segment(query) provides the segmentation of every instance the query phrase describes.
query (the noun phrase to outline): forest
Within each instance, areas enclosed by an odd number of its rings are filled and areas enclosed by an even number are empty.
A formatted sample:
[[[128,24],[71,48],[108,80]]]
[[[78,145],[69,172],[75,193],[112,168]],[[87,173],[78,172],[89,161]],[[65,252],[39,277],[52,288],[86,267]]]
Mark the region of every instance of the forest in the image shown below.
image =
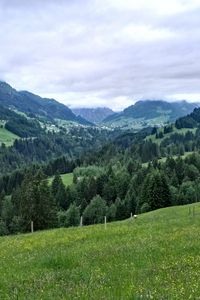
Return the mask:
[[[1,220],[0,231],[1,235],[30,231],[30,221],[34,222],[34,230],[38,230],[59,227],[79,226],[81,215],[83,218],[83,225],[102,223],[105,215],[108,221],[121,220],[129,218],[131,214],[137,214],[169,206],[187,204],[198,201],[200,194],[200,175],[199,128],[193,133],[187,130],[185,134],[173,132],[174,128],[167,128],[160,129],[152,128],[149,136],[149,129],[138,133],[126,133],[119,135],[111,142],[101,148],[75,159],[64,156],[42,164],[38,164],[4,175],[0,179],[1,192],[0,202]],[[66,187],[63,183],[60,174],[68,173],[73,172],[73,184]],[[161,143],[152,142],[151,137],[156,136],[157,132],[162,132],[163,139]],[[53,182],[49,184],[48,177],[54,175]]]

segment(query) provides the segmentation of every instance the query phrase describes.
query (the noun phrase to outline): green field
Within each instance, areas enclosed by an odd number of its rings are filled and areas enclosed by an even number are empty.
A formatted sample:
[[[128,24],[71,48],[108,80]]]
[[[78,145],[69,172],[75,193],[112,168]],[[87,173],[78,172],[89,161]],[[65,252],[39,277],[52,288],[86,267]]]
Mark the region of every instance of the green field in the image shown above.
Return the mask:
[[[13,145],[13,142],[18,138],[19,138],[18,136],[12,133],[6,129],[4,128],[0,128],[0,144],[4,143],[5,144],[7,145],[5,146],[9,146]]]
[[[150,135],[146,137],[146,140],[150,140],[151,138],[152,142],[159,144],[157,145],[161,145],[160,144],[164,139],[169,138],[172,134],[176,133],[184,135],[189,131],[193,133],[194,135],[196,132],[197,128],[187,128],[177,129],[173,124],[173,131],[170,133],[164,134],[163,138],[160,138],[156,139],[156,135],[154,134],[155,135]],[[157,130],[159,131],[163,131],[161,127],[160,129]]]
[[[16,236],[0,237],[0,299],[71,299],[111,299],[115,300],[134,299],[200,299],[200,287],[199,283],[200,269],[200,203],[186,206],[163,209],[141,215],[135,220],[129,220],[107,224],[107,230],[103,225],[66,229],[60,229]],[[193,216],[193,206],[195,211]]]
[[[61,174],[61,177],[63,182],[65,186],[68,186],[72,184],[73,182],[73,173],[68,173],[66,174]],[[54,177],[55,176],[49,178],[49,184],[51,184],[54,178]]]
[[[179,157],[182,157],[180,158],[184,159],[190,155],[195,153],[197,152],[192,151],[194,152],[185,152],[184,155],[174,155],[169,157],[173,157],[171,158],[176,159]],[[158,162],[163,163],[165,163],[167,159],[167,157],[161,157],[163,158],[159,158],[158,161]],[[145,162],[147,163],[142,163],[143,168],[144,167],[148,167],[149,163],[150,162]]]

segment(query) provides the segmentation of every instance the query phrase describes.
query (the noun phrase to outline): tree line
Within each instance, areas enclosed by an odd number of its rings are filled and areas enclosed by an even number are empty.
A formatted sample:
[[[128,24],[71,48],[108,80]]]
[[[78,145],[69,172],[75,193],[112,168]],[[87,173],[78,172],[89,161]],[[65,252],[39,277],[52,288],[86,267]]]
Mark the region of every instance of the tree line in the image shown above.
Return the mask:
[[[50,186],[46,176],[41,169],[27,173],[21,185],[13,191],[12,196],[6,196],[2,192],[0,198],[0,232],[2,235],[30,231],[30,222],[33,221],[35,230],[39,230],[60,227],[77,226],[80,222],[80,216],[83,216],[83,225],[101,223],[106,215],[108,221],[121,220],[130,217],[131,213],[136,214],[145,212],[173,205],[178,205],[191,203],[197,201],[200,197],[200,153],[194,153],[183,159],[179,157],[175,159],[172,157],[168,157],[165,162],[154,160],[146,165],[142,165],[139,161],[125,158],[120,161],[116,160],[107,165],[101,166],[99,165],[87,167],[76,168],[74,172],[73,184],[67,187],[65,187],[59,174],[56,174]]]

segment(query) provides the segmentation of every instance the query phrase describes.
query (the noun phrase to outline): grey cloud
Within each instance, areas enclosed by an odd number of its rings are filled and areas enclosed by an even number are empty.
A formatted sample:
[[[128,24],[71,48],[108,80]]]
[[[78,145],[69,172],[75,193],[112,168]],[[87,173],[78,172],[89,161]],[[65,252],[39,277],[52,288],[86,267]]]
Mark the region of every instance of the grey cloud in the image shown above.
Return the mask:
[[[194,6],[172,13],[158,13],[149,9],[148,1],[142,1],[142,8],[136,6],[130,9],[124,5],[124,1],[99,0],[75,1],[32,0],[28,1],[18,0],[5,1],[0,0],[0,18],[1,22],[0,33],[1,42],[0,47],[1,54],[0,61],[0,78],[7,81],[18,89],[26,89],[45,96],[58,97],[58,100],[70,105],[80,106],[103,105],[107,103],[114,108],[124,107],[141,98],[170,98],[174,95],[185,94],[190,98],[194,93],[200,97],[199,71],[200,67],[200,29],[199,8]],[[174,0],[172,3],[185,4],[180,0]]]

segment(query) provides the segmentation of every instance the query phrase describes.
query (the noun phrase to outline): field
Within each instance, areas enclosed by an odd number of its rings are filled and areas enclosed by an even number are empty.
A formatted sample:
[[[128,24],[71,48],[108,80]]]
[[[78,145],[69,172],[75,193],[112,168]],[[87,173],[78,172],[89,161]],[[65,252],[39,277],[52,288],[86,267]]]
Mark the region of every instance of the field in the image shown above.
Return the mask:
[[[66,174],[62,174],[61,177],[63,182],[65,186],[68,186],[72,184],[73,180],[73,173],[68,173]],[[51,184],[53,180],[54,176],[52,177],[50,177],[49,180],[49,184]]]
[[[5,144],[7,145],[5,146],[11,146],[13,143],[15,139],[19,138],[19,137],[9,131],[4,128],[0,128],[0,144],[4,143]]]
[[[103,124],[106,126],[113,128],[119,127],[123,129],[129,129],[131,128],[137,131],[149,126],[153,127],[154,126],[164,126],[167,122],[169,118],[169,116],[167,115],[162,115],[162,116],[155,118],[151,119],[139,118],[132,118],[118,117],[113,123],[113,120],[109,122],[109,121]]]
[[[115,300],[120,299],[200,299],[200,287],[199,283],[200,269],[200,204],[193,205],[163,209],[141,215],[135,220],[129,220],[107,224],[107,229],[100,225],[78,228],[52,230],[30,234],[0,238],[0,299],[64,299],[111,299]]]
[[[185,152],[184,155],[180,155],[181,158],[184,159],[194,153],[196,152],[193,151],[191,152]],[[158,158],[158,162],[163,163],[165,163],[167,159],[167,157],[163,157],[159,159]],[[145,162],[147,163],[142,163],[143,168],[144,167],[148,167],[149,162]],[[170,156],[174,159],[176,159],[180,156],[178,155],[177,155]]]
[[[147,136],[146,140],[150,140],[151,138],[152,142],[159,144],[157,145],[161,145],[160,144],[164,139],[169,138],[172,134],[176,133],[184,135],[189,131],[193,133],[194,135],[196,132],[197,128],[187,128],[177,129],[174,125],[173,128],[173,132],[165,134],[163,137],[164,138],[160,138],[156,139],[156,134]],[[157,129],[160,130],[162,131],[162,129]]]

